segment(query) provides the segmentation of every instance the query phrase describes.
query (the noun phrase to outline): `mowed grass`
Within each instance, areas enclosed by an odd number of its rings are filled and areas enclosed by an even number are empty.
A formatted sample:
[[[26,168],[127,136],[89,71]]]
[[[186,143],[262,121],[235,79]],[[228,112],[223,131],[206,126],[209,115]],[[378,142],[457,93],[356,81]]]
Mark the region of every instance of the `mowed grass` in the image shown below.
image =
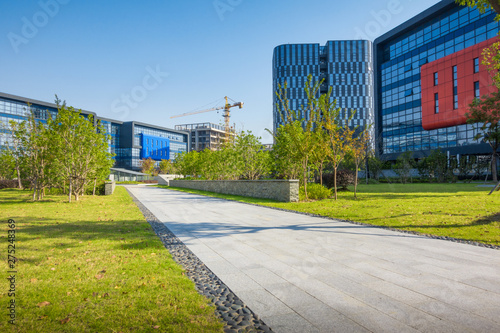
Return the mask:
[[[420,233],[441,236],[446,236],[500,246],[500,192],[495,192],[491,195],[487,195],[492,188],[477,187],[478,184],[377,184],[375,185],[358,185],[358,200],[354,199],[352,190],[340,193],[337,201],[330,199],[325,200],[294,203],[280,203],[270,200],[250,198],[176,188],[171,188],[188,192],[208,195],[250,203],[314,214],[364,223],[412,231]]]
[[[1,309],[0,332],[222,332],[223,325],[215,316],[213,306],[195,291],[194,285],[184,274],[182,268],[175,263],[139,210],[123,187],[117,187],[114,195],[103,197],[84,196],[80,202],[67,203],[64,196],[49,196],[42,202],[30,202],[30,192],[10,189],[0,191],[1,245],[0,251],[1,265],[0,299]],[[12,298],[8,296],[7,237],[7,222],[9,218],[16,220],[16,288],[15,297],[17,318],[15,326],[8,323],[8,304]]]

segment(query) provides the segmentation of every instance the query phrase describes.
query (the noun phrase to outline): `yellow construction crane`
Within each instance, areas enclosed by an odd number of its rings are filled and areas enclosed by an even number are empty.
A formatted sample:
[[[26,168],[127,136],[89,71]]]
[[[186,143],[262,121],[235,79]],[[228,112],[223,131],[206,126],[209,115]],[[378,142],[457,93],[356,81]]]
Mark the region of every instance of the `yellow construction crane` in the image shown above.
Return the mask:
[[[238,106],[241,109],[243,106],[243,102],[236,102],[232,104],[229,104],[227,95],[225,98],[225,105],[220,107],[216,107],[204,110],[198,111],[189,112],[178,115],[171,116],[170,119],[175,118],[192,115],[206,112],[220,110],[224,110],[224,112],[223,116],[225,120],[225,129],[226,135],[229,135],[230,131],[230,108]]]

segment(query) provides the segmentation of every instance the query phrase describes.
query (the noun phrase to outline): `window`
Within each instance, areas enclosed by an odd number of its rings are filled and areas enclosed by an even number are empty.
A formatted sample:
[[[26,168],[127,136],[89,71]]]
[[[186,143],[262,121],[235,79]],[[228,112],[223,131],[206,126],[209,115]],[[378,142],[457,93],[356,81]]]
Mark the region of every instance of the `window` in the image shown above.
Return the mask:
[[[439,104],[438,93],[435,93],[434,96],[434,108],[435,114],[438,114],[439,112]]]
[[[458,103],[457,84],[457,66],[454,66],[452,67],[453,71],[453,109],[458,109]]]
[[[475,58],[473,59],[474,69],[474,73],[478,73],[479,71],[479,58]]]
[[[435,72],[434,75],[434,86],[437,86],[438,84],[438,72]]]
[[[475,81],[474,84],[474,97],[476,98],[480,98],[480,92],[479,85],[479,81]]]

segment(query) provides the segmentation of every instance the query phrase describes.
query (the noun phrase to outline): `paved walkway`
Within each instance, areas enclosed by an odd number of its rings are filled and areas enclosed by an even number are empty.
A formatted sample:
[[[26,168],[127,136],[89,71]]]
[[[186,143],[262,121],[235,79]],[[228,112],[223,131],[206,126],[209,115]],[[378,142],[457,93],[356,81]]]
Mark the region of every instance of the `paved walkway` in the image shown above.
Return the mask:
[[[132,192],[148,209],[186,244],[197,256],[276,332],[479,332],[500,332],[500,251],[373,228],[200,196],[150,187],[128,187]]]

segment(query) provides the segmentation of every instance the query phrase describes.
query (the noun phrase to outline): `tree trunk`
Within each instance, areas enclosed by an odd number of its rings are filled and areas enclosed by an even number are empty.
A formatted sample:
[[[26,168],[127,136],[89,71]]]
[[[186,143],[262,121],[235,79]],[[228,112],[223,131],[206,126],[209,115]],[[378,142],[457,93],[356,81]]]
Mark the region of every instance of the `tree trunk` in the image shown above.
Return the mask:
[[[68,195],[69,201],[71,204],[72,188],[72,183],[70,178],[69,180]]]
[[[17,176],[18,182],[18,188],[21,189],[22,189],[22,185],[20,171],[20,166],[18,165],[16,165]]]
[[[354,190],[354,198],[357,199],[357,191],[358,175],[358,166],[359,165],[355,164],[355,173]]]
[[[368,157],[366,157],[365,164],[365,179],[367,186],[369,183],[369,170],[368,161]]]
[[[32,201],[35,201],[36,199],[37,184],[37,180],[35,179],[34,185],[33,188],[33,192]]]
[[[323,177],[322,179],[323,173],[323,163],[321,163],[320,166],[319,171],[320,169],[320,183],[323,187]]]
[[[303,164],[303,169],[304,183],[304,187],[305,197],[306,201],[308,199],[307,188],[307,160],[306,158],[304,165],[305,163],[305,167]]]
[[[93,192],[93,196],[95,196],[96,186],[97,177],[94,178]]]
[[[334,199],[337,200],[337,167],[334,167]]]

